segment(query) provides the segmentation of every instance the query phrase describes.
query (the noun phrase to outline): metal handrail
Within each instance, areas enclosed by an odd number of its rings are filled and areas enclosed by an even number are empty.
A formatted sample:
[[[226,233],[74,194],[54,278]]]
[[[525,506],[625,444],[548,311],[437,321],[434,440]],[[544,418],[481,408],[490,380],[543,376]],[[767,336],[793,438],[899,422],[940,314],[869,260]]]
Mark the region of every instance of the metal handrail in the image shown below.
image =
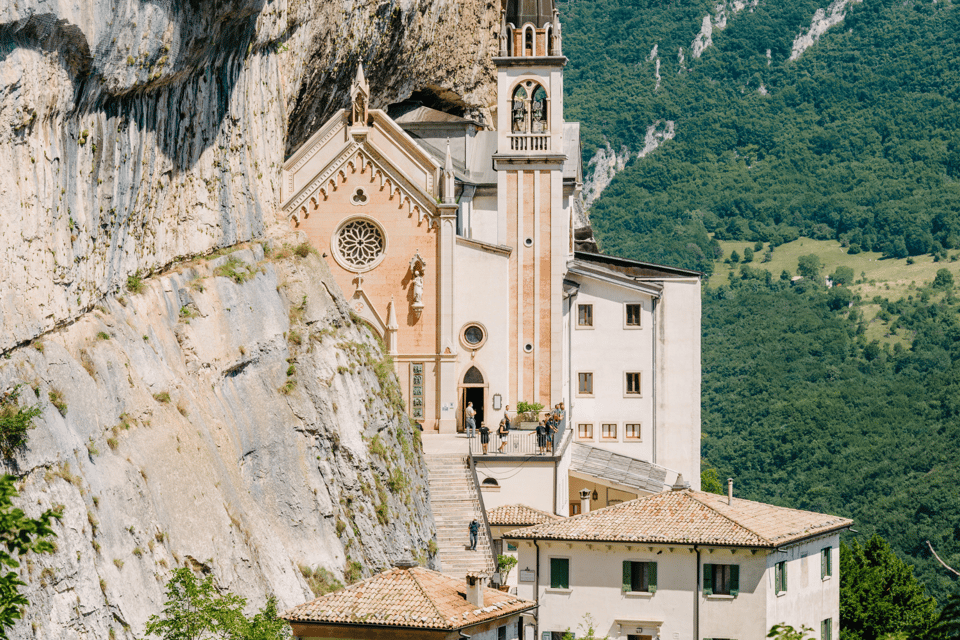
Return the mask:
[[[468,450],[468,463],[473,479],[476,493],[479,504],[485,530],[487,535],[494,571],[496,574],[499,570],[498,559],[494,550],[493,538],[489,523],[480,485],[472,452]]]

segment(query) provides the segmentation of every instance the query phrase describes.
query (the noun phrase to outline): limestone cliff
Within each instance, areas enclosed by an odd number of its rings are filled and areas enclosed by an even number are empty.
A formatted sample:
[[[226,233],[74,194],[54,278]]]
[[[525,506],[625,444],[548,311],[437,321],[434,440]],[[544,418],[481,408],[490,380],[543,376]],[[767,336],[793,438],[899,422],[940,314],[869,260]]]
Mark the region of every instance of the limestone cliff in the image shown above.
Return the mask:
[[[0,362],[0,390],[21,384],[20,404],[43,409],[13,468],[21,478],[22,507],[31,515],[57,504],[64,507],[54,556],[35,556],[21,568],[31,606],[10,637],[58,640],[141,636],[146,618],[162,608],[164,584],[174,566],[183,565],[214,574],[217,585],[247,597],[257,607],[272,593],[286,607],[312,597],[298,566],[329,568],[336,577],[358,578],[408,555],[434,566],[435,541],[419,438],[398,406],[399,393],[389,361],[384,361],[377,340],[352,318],[321,258],[300,249],[305,258],[279,248],[267,259],[259,243],[230,254],[188,262],[117,297],[110,297],[76,322],[8,352]]]
[[[445,2],[434,0],[210,0],[90,0],[20,0],[0,7],[0,353],[92,308],[106,293],[117,290],[131,273],[152,271],[184,255],[195,255],[262,235],[278,208],[280,163],[327,117],[345,104],[357,61],[364,62],[377,108],[422,90],[489,122],[495,99],[491,56],[497,45],[498,3],[492,0]]]

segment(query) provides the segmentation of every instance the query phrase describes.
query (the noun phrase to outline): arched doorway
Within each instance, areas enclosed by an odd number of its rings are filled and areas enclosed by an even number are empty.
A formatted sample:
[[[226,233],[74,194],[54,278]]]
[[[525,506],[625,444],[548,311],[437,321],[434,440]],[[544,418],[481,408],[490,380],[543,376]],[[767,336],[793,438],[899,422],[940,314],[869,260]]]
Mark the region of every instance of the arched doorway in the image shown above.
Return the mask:
[[[487,385],[481,372],[476,366],[471,366],[464,374],[461,385],[461,401],[459,425],[459,431],[464,432],[466,423],[465,414],[465,410],[469,402],[473,402],[473,407],[476,412],[475,422],[478,428],[483,423],[485,414],[485,393]]]

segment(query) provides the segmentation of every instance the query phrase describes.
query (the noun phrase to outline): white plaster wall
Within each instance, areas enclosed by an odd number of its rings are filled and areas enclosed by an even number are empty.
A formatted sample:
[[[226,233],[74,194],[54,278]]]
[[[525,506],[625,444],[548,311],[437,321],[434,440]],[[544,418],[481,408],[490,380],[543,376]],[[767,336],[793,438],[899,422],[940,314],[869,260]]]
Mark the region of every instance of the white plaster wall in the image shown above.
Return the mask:
[[[620,625],[617,620],[663,620],[659,638],[670,639],[677,637],[689,640],[693,635],[692,620],[693,594],[696,587],[696,555],[686,547],[643,546],[611,545],[600,544],[568,543],[540,541],[539,601],[540,605],[540,632],[573,630],[579,636],[584,634],[580,628],[587,614],[593,617],[597,637],[625,638],[629,634],[636,634],[637,626]],[[658,590],[652,595],[626,595],[621,590],[623,560],[658,562]],[[550,557],[570,557],[570,590],[550,589]],[[519,567],[536,567],[536,550],[531,542],[522,541],[519,547]],[[534,600],[534,582],[518,582],[518,597]],[[656,627],[639,632],[655,635]]]
[[[488,511],[499,506],[514,504],[523,504],[534,508],[553,513],[554,485],[554,465],[552,461],[527,459],[522,461],[510,460],[477,460],[477,474],[481,484],[486,477],[496,478],[500,486],[500,491],[483,490],[484,505]],[[491,443],[495,440],[491,436]]]
[[[653,365],[653,298],[631,289],[586,278],[577,278],[581,283],[580,291],[573,301],[569,321],[572,325],[572,365],[571,378],[573,394],[570,425],[577,441],[648,461],[653,460]],[[641,371],[641,396],[625,397],[625,375],[627,371]],[[625,328],[626,307],[627,302],[643,304],[640,328]],[[585,371],[594,372],[594,393],[592,397],[578,395],[578,374]],[[578,327],[578,306],[584,304],[593,304],[593,328]],[[625,440],[625,426],[628,422],[642,424],[640,441]],[[594,425],[593,438],[585,440],[576,437],[578,423],[590,423]],[[617,437],[614,441],[601,438],[602,423],[617,423]]]
[[[582,634],[579,628],[588,613],[594,619],[596,635],[622,639],[631,634],[656,634],[656,628],[646,628],[642,631],[624,621],[660,621],[659,638],[666,640],[694,638],[694,602],[697,586],[697,556],[692,546],[638,545],[540,541],[540,558],[538,582],[518,582],[518,596],[533,600],[539,592],[540,614],[540,632],[572,630]],[[833,638],[839,635],[839,536],[830,536],[789,549],[787,553],[722,549],[701,549],[700,573],[706,564],[737,564],[740,568],[740,593],[736,596],[699,596],[699,636],[748,639],[763,638],[773,624],[782,623],[813,628],[818,638],[822,619],[831,618],[834,624]],[[622,563],[626,560],[658,563],[658,589],[654,595],[624,594],[621,589]],[[570,558],[570,590],[550,589],[550,557]],[[536,549],[530,541],[518,541],[518,569],[536,568]],[[788,592],[778,597],[773,591],[775,563],[785,559],[788,563]],[[835,575],[821,581],[819,551],[825,546],[833,546]],[[801,557],[805,552],[807,569],[803,570]]]
[[[470,236],[473,239],[492,244],[498,244],[499,233],[497,205],[497,198],[495,190],[488,192],[478,190],[473,199],[472,204]]]
[[[784,553],[772,553],[766,557],[768,567],[766,584],[767,598],[767,629],[775,623],[786,623],[798,629],[805,625],[813,629],[815,637],[819,637],[821,622],[828,618],[832,619],[834,639],[839,637],[839,535],[832,535],[790,548]],[[774,590],[774,564],[787,560],[787,593],[778,596]],[[833,574],[830,578],[821,579],[820,550],[831,546]]]
[[[461,383],[465,372],[472,366],[477,366],[488,385],[485,395],[484,420],[491,431],[491,445],[495,442],[494,432],[503,411],[493,411],[492,395],[500,392],[506,404],[509,386],[508,349],[509,345],[508,318],[504,311],[508,304],[508,291],[503,284],[508,277],[508,257],[461,244],[455,244],[455,257],[454,330],[458,337],[467,323],[479,323],[486,329],[487,339],[478,350],[467,349],[458,339],[457,344],[458,356],[456,368],[457,385]],[[457,409],[458,424],[463,418],[458,404]],[[454,401],[444,398],[443,402]]]
[[[693,279],[663,281],[663,293],[657,305],[657,393],[656,419],[657,423],[656,463],[669,469],[681,472],[694,489],[700,489],[700,468],[701,344],[701,301],[699,280]]]

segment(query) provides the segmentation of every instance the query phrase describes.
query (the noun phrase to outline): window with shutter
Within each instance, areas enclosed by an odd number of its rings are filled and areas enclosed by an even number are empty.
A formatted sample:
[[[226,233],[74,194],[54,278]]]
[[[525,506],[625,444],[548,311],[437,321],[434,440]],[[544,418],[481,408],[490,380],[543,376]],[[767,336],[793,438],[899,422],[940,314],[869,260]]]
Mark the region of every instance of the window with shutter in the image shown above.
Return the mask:
[[[739,596],[740,584],[739,565],[730,565],[730,595],[735,596]]]
[[[703,570],[703,592],[705,596],[713,595],[713,564],[705,564]]]
[[[551,558],[550,563],[550,572],[551,588],[560,589],[569,589],[569,559],[565,558]]]
[[[622,592],[655,593],[657,588],[657,562],[644,562],[624,561],[622,564]]]
[[[777,593],[785,593],[787,590],[787,576],[786,561],[775,564],[775,589]]]
[[[821,578],[823,579],[832,576],[832,547],[828,547],[821,550]]]

